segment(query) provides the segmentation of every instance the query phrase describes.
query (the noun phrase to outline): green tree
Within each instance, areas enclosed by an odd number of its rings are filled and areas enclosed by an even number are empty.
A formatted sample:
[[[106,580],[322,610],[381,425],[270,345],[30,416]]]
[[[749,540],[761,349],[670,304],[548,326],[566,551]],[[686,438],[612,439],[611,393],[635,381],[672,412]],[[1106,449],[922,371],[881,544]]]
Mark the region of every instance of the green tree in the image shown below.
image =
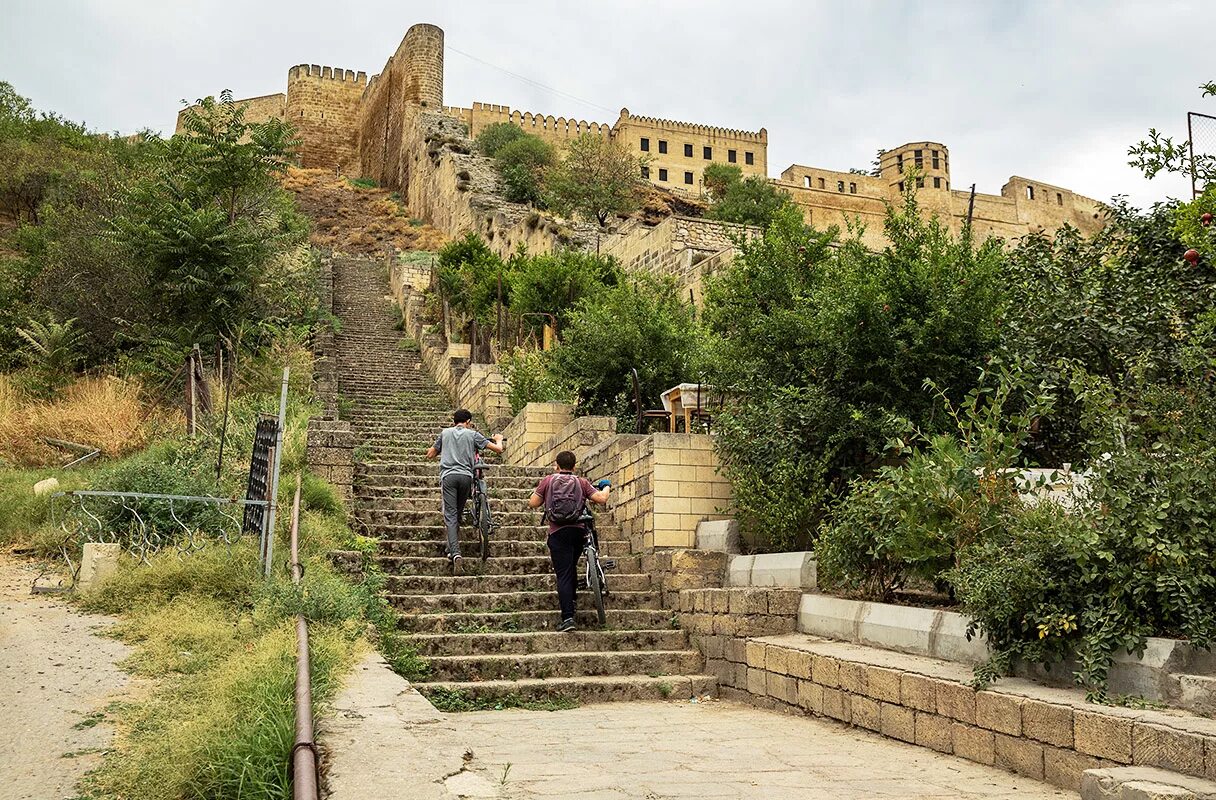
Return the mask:
[[[592,297],[605,287],[617,285],[623,275],[615,259],[583,251],[560,250],[553,253],[513,259],[510,281],[510,308],[516,314],[553,314],[561,330],[568,322],[570,313],[583,299]],[[538,327],[541,322],[530,317],[529,322]]]
[[[545,171],[552,166],[555,160],[555,154],[552,146],[538,137],[525,134],[498,148],[495,158],[496,166],[503,182],[505,198],[513,202],[541,205],[543,198],[543,178]]]
[[[768,226],[779,212],[794,205],[788,194],[761,176],[750,176],[743,179],[741,168],[736,165],[722,164],[712,164],[705,169],[703,180],[713,202],[705,216],[721,221],[762,226]]]
[[[475,145],[481,153],[491,158],[496,157],[500,149],[506,145],[529,134],[517,125],[509,123],[494,123],[482,129],[478,134],[475,140]]]
[[[604,226],[610,216],[627,214],[637,209],[640,201],[642,159],[635,157],[617,143],[588,132],[569,142],[563,159],[546,171],[544,180],[547,205],[566,216],[577,216]]]

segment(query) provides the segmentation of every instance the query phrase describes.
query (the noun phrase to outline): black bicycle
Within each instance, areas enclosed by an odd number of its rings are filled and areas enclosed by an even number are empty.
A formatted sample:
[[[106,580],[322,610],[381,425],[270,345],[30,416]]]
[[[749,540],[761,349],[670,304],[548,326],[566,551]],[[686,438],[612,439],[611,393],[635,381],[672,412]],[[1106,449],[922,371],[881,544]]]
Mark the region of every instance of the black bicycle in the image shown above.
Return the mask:
[[[476,461],[472,491],[468,513],[471,517],[472,526],[477,530],[480,541],[480,556],[482,563],[488,559],[491,536],[498,526],[493,520],[485,477],[486,470],[493,466],[483,461],[479,455]]]
[[[589,506],[585,504],[580,520],[584,525],[585,533],[583,554],[585,558],[585,587],[591,591],[600,626],[606,625],[605,597],[609,594],[604,573],[616,568],[615,560],[601,558],[599,552],[598,534],[596,529],[594,516],[590,510]]]

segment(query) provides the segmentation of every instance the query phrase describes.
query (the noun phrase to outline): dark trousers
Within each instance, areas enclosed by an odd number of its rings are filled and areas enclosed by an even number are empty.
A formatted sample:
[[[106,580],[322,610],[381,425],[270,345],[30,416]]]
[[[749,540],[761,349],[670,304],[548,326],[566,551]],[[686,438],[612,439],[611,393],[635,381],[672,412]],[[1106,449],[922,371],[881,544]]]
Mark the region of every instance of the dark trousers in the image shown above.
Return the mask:
[[[459,555],[459,542],[458,537],[459,523],[472,490],[473,479],[471,476],[457,473],[449,473],[442,478],[441,487],[442,508],[447,538],[447,554],[450,559]]]
[[[559,603],[563,620],[574,618],[578,562],[584,546],[585,532],[582,527],[569,527],[549,534],[547,541],[556,578]]]

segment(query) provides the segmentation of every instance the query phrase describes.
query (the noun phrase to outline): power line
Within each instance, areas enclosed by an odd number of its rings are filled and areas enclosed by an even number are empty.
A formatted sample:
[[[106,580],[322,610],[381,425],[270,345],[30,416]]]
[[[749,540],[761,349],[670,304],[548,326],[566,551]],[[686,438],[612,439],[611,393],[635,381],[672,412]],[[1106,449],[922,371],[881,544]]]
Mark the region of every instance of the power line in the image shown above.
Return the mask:
[[[601,110],[610,113],[616,113],[614,110],[547,85],[484,60],[478,57],[448,45],[444,45],[446,50],[459,54],[479,63],[502,72],[526,83],[543,90]]]

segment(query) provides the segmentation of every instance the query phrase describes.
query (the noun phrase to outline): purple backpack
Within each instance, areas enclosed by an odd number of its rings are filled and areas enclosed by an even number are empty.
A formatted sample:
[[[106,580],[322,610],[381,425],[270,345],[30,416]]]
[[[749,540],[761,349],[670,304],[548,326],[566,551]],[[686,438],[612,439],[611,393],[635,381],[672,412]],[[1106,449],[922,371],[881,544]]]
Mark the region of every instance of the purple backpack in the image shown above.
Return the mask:
[[[553,476],[548,488],[546,502],[546,514],[550,522],[557,524],[571,524],[579,522],[584,510],[585,498],[580,479],[574,474],[558,473]]]

